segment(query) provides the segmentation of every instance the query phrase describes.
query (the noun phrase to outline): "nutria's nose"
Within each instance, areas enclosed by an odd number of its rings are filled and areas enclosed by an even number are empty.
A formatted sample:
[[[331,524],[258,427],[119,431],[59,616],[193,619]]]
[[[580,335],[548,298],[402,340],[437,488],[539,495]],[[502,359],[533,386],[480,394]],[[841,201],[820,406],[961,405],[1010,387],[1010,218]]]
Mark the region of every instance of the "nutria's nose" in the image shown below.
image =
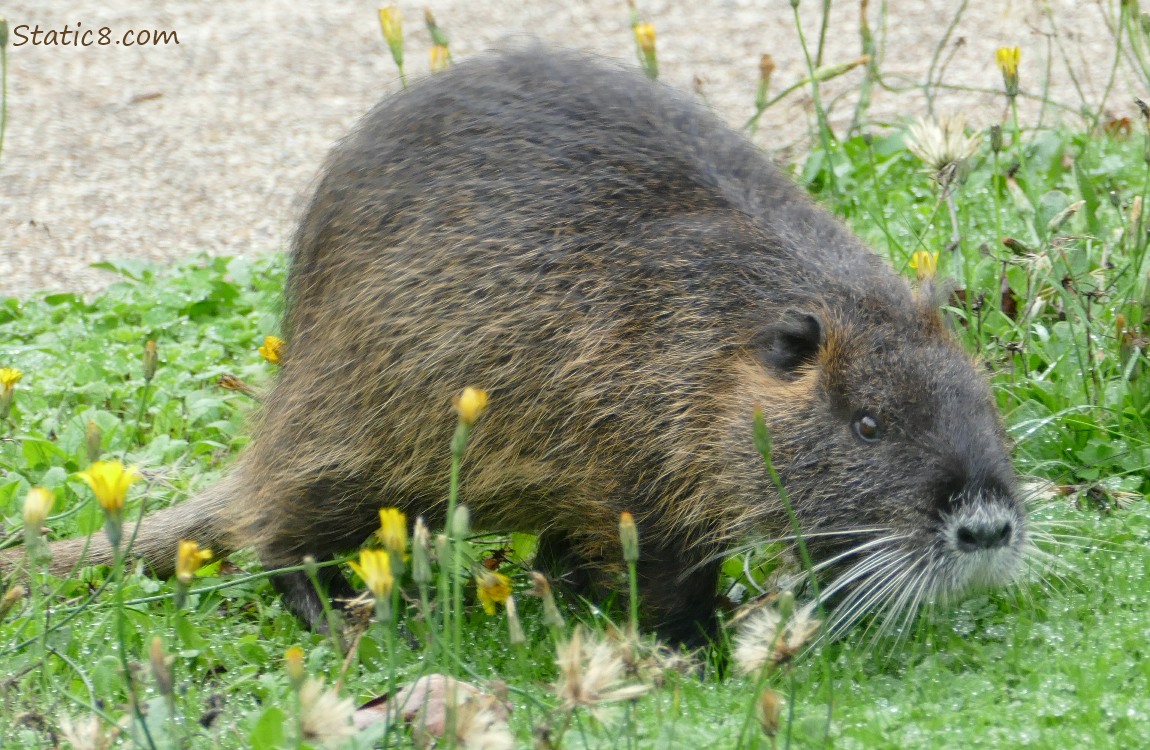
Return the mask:
[[[1012,527],[1010,521],[992,521],[988,522],[970,521],[959,527],[956,537],[959,550],[963,552],[970,552],[993,549],[1007,545],[1011,537]]]

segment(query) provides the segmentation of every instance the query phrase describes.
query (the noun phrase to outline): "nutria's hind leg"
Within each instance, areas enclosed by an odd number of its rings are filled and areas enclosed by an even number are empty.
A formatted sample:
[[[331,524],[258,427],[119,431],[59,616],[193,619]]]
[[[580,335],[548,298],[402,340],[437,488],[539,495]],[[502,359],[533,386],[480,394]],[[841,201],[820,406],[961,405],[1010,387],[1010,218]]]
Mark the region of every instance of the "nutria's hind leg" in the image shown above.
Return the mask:
[[[587,597],[594,597],[594,581],[590,571],[592,567],[587,559],[576,550],[572,538],[565,532],[553,528],[539,534],[533,564],[534,568],[546,574],[548,578],[559,583],[577,595]]]
[[[294,503],[291,517],[275,520],[274,526],[269,522],[263,530],[264,537],[255,549],[265,570],[298,567],[308,556],[319,562],[330,561],[334,555],[354,549],[363,543],[378,525],[378,512],[373,504],[365,501],[345,502],[337,508],[340,516],[334,520],[325,516],[334,511],[328,504],[332,498],[348,497],[334,488],[323,485],[308,492],[298,503]],[[285,606],[312,630],[326,630],[323,596],[327,597],[334,607],[339,608],[339,600],[353,598],[356,594],[337,566],[327,565],[316,570],[319,591],[305,571],[298,570],[276,574],[271,579]]]
[[[285,607],[310,629],[319,632],[326,632],[328,628],[321,594],[308,576],[303,570],[274,575],[271,579],[273,586],[280,595]],[[338,600],[354,598],[355,592],[337,566],[317,569],[317,580],[334,608],[339,608]]]
[[[720,566],[719,561],[702,564],[689,558],[684,558],[681,551],[642,548],[638,565],[640,595],[650,621],[660,637],[672,643],[694,648],[705,646],[714,642],[718,634],[718,620],[716,614],[718,581]]]
[[[712,643],[718,634],[716,611],[718,578],[720,565],[718,561],[701,564],[695,559],[684,556],[681,550],[668,550],[649,545],[642,546],[638,569],[640,596],[646,620],[665,641],[694,648]],[[534,566],[579,595],[598,600],[604,599],[613,589],[603,570],[616,568],[580,549],[589,547],[566,533],[553,528],[539,535]],[[621,592],[616,600],[626,606],[627,595]],[[613,538],[608,544],[612,547],[616,544]],[[599,549],[593,542],[589,549]]]

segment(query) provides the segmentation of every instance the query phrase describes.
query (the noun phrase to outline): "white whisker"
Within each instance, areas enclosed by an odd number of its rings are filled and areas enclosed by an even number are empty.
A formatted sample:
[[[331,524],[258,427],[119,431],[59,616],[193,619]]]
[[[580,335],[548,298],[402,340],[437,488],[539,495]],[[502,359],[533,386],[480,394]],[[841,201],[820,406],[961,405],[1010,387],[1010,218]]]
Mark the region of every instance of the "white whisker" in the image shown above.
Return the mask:
[[[865,612],[874,608],[885,596],[887,591],[898,584],[912,568],[904,564],[911,556],[910,552],[894,550],[889,550],[867,559],[866,565],[855,566],[860,570],[841,584],[842,578],[836,580],[830,593],[858,580],[862,576],[870,573],[844,600],[835,610],[833,632],[840,633],[859,619]]]
[[[828,587],[820,591],[820,595],[825,601],[840,590],[865,577],[875,570],[885,566],[892,558],[906,557],[910,554],[896,549],[886,549],[864,558],[835,579]]]
[[[856,555],[866,550],[892,542],[907,538],[910,535],[902,534],[897,535],[890,535],[869,541],[851,548],[817,564],[812,567],[813,572],[820,572],[834,565],[842,560]]]

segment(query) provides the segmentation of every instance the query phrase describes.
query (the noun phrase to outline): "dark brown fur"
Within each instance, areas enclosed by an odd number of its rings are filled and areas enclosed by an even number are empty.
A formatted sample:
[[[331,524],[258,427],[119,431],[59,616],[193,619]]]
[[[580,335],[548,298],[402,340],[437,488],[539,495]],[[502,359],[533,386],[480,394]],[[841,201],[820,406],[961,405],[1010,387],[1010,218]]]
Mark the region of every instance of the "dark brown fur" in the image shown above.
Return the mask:
[[[453,395],[469,384],[490,390],[490,404],[465,458],[461,491],[478,527],[541,532],[541,557],[577,566],[590,580],[610,584],[620,561],[617,514],[631,510],[640,526],[642,596],[652,622],[671,638],[691,639],[712,625],[719,552],[748,537],[788,535],[788,520],[751,439],[752,410],[762,407],[774,438],[774,459],[820,560],[871,538],[847,533],[875,526],[899,537],[885,547],[942,556],[930,597],[1006,577],[1025,542],[1025,524],[1001,427],[983,374],[945,336],[936,312],[838,222],[812,204],[749,143],[683,94],[585,57],[533,48],[467,62],[384,101],[334,150],[295,239],[285,324],[289,352],[249,445],[223,482],[145,522],[135,551],[167,574],[178,537],[193,537],[219,551],[253,546],[270,569],[353,549],[370,534],[384,505],[441,522],[448,480]],[[311,621],[319,601],[301,576],[282,578],[288,606]],[[998,555],[979,568],[953,549],[956,522],[976,538],[972,554]],[[882,439],[866,443],[854,427],[863,412],[878,419]],[[54,547],[56,571],[73,565],[80,546]],[[991,508],[991,522],[952,521],[972,508]]]

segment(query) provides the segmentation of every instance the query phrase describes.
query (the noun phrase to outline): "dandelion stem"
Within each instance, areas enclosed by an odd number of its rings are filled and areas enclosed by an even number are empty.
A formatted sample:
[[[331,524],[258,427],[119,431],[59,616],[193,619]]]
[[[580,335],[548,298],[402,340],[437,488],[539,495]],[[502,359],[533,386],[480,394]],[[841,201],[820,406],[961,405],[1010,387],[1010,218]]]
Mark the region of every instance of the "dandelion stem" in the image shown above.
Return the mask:
[[[1012,122],[1012,140],[1020,167],[1020,172],[1025,174],[1026,170],[1026,161],[1024,148],[1021,142],[1021,130],[1019,122],[1017,103],[1017,97],[1010,97],[1010,103]]]
[[[124,614],[125,607],[123,598],[125,554],[117,538],[114,544],[114,551],[112,576],[115,581],[116,634],[121,665],[127,689],[129,706],[150,750],[157,750],[151,734],[150,729],[138,701],[134,679],[130,664],[127,644],[126,621]]]
[[[435,631],[430,605],[429,588],[426,583],[419,583],[418,587],[421,611],[423,620],[428,630],[428,645],[432,648],[437,648],[442,639]]]
[[[738,748],[742,748],[744,744],[744,738],[755,735],[751,732],[751,728],[759,698],[767,684],[771,674],[772,662],[768,659],[758,670],[754,688],[751,692],[751,698],[748,711],[744,717],[743,724],[740,730]],[[780,620],[775,636],[768,653],[775,653],[785,631],[785,621]]]
[[[994,151],[993,156],[994,167],[991,179],[991,192],[993,196],[995,207],[995,215],[996,237],[1004,237],[1002,221],[1002,200],[1000,184],[1002,181],[1000,162],[998,151]]]
[[[815,62],[815,66],[817,67],[822,65],[827,32],[829,24],[829,18],[831,10],[832,0],[823,0],[819,34]]]
[[[1123,53],[1123,31],[1127,25],[1127,20],[1130,16],[1130,8],[1138,7],[1132,3],[1120,2],[1119,6],[1120,14],[1118,23],[1114,26],[1115,46],[1114,59],[1110,69],[1108,79],[1101,98],[1090,125],[1090,131],[1096,130],[1105,111],[1106,104],[1116,80],[1116,75]],[[1130,39],[1134,39],[1133,32]]]
[[[462,457],[468,441],[470,426],[465,420],[460,419],[453,437],[451,447],[452,453],[445,535],[447,544],[446,560],[441,562],[440,571],[442,596],[448,596],[448,577],[450,581],[451,606],[443,606],[443,618],[442,641],[446,642],[444,654],[455,655],[462,640],[462,586],[459,568],[461,564],[461,540],[456,537],[456,525]],[[454,706],[448,706],[445,734],[453,746],[456,735],[456,712]]]
[[[792,3],[792,8],[794,20],[807,66],[813,101],[818,124],[820,142],[826,158],[826,165],[827,177],[831,190],[832,195],[837,199],[838,193],[832,159],[831,142],[831,134],[825,111],[821,103],[819,90],[820,86],[814,61],[811,56],[803,31],[797,3]]]
[[[395,585],[391,593],[391,609],[390,616],[386,622],[381,623],[385,629],[385,635],[388,652],[389,664],[389,676],[388,680],[389,694],[394,698],[397,694],[397,664],[396,627],[396,615],[399,597],[399,586]],[[388,721],[388,733],[396,725],[395,716],[389,716]],[[393,705],[396,703],[393,699],[388,705]],[[394,707],[398,711],[399,705]]]
[[[923,84],[923,91],[927,104],[927,116],[933,116],[934,93],[932,91],[933,78],[943,51],[966,10],[969,0],[962,0],[943,35],[934,49]],[[938,79],[942,79],[942,71],[940,71]]]
[[[792,669],[789,675],[789,696],[787,712],[788,713],[786,735],[784,747],[789,748],[791,744],[796,700],[796,677]],[[827,735],[826,739],[829,747],[829,735],[832,701],[828,700],[828,705],[827,728]]]
[[[638,599],[637,564],[633,561],[628,561],[627,565],[628,569],[630,605],[630,631],[633,636],[638,635]]]
[[[825,608],[819,593],[818,583],[811,557],[799,523],[782,481],[775,468],[771,456],[771,443],[770,434],[761,411],[756,410],[753,423],[755,444],[766,465],[770,477],[778,493],[794,532],[802,563],[810,584],[816,608],[822,621],[826,621]],[[834,695],[834,679],[826,649],[822,649],[822,660],[824,679],[827,685],[828,694],[827,717],[825,727],[825,740],[829,745]],[[790,723],[788,723],[788,748],[790,733]]]
[[[752,136],[756,132],[759,120],[765,111],[779,101],[794,91],[806,85],[811,82],[812,78],[804,78],[785,88],[776,95],[757,108],[755,112],[746,122],[743,127],[749,131]]]
[[[314,559],[309,557],[304,560],[303,569],[311,584],[315,590],[322,607],[333,648],[338,657],[342,659],[344,655],[340,640],[338,623],[326,592],[320,583],[318,575],[318,568]]]
[[[455,523],[457,514],[462,456],[469,438],[469,427],[461,422],[456,431],[452,446],[452,459],[449,490],[447,521],[447,538],[449,546],[449,572],[451,580],[452,610],[451,649],[457,649],[461,640],[461,624],[462,598],[459,569],[460,561],[460,540],[456,534]]]
[[[143,422],[150,396],[150,379],[147,379],[141,392],[140,401],[136,417],[136,437],[138,446],[144,446],[144,426]]]

